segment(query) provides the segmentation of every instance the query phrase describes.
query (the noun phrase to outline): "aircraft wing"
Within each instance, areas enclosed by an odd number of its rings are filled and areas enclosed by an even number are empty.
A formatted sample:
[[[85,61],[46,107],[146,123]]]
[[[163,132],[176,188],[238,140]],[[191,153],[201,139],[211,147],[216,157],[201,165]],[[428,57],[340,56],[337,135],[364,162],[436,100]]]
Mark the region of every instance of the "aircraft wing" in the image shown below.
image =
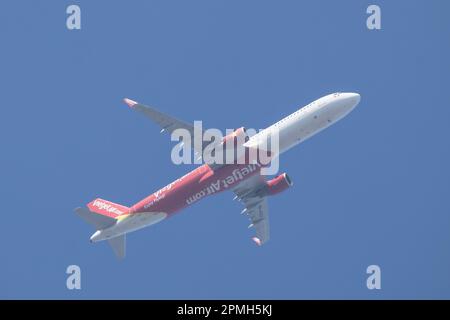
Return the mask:
[[[163,113],[159,111],[152,107],[144,105],[132,100],[125,98],[124,101],[128,106],[137,111],[143,114],[154,122],[161,127],[161,133],[166,132],[171,135],[176,129],[183,129],[188,130],[192,139],[194,136],[194,125],[177,119],[169,115]],[[195,146],[194,141],[191,141],[191,146],[197,154],[202,154],[203,149],[211,142],[205,142],[204,143],[202,139],[202,143],[199,147]],[[203,138],[203,131],[199,132]]]
[[[260,196],[260,192],[265,185],[265,179],[259,174],[258,174],[242,182],[232,190],[236,194],[236,198],[240,200],[245,206],[245,209],[241,212],[247,215],[251,222],[249,227],[254,227],[257,235],[251,239],[260,246],[269,240],[270,237],[269,220],[267,200],[266,196]]]

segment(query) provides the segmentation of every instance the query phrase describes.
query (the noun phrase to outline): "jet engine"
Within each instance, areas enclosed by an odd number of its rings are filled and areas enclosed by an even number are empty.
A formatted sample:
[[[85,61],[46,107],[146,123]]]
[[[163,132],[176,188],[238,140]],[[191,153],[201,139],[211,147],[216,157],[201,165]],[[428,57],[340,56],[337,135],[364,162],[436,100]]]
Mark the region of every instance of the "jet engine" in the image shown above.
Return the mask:
[[[248,141],[249,138],[246,132],[245,126],[237,129],[233,132],[224,137],[222,141],[223,144],[230,144],[232,141],[233,143],[230,145],[235,147],[239,144],[242,144]]]
[[[248,141],[249,138],[244,127],[242,127],[235,130],[230,134],[223,137],[220,145],[216,145],[212,154],[217,161],[221,161],[220,164],[232,164],[237,163],[237,160],[242,158],[245,154],[245,149],[243,146],[244,143]]]
[[[293,183],[289,176],[285,173],[284,173],[266,182],[266,191],[267,195],[274,195],[280,193],[284,191],[293,185]]]

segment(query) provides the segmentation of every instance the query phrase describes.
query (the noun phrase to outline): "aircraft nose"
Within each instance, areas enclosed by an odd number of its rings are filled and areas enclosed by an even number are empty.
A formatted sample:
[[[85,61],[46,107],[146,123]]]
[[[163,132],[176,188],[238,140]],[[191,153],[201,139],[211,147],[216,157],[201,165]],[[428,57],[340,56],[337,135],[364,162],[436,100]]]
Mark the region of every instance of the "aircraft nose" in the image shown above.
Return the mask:
[[[361,98],[359,94],[357,93],[345,93],[344,96],[345,101],[346,99],[346,104],[348,104],[352,109],[359,104]]]

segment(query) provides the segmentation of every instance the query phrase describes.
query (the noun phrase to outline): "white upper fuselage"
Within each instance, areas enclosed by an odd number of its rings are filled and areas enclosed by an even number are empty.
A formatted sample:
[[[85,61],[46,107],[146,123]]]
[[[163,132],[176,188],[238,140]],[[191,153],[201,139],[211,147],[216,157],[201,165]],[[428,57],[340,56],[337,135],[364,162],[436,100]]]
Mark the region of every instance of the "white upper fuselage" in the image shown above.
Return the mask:
[[[305,140],[339,120],[349,113],[360,102],[360,95],[356,93],[334,93],[323,97],[305,106],[255,135],[250,138],[243,146],[257,148],[267,146],[267,142],[272,134],[277,130],[279,137],[279,155],[301,142]]]

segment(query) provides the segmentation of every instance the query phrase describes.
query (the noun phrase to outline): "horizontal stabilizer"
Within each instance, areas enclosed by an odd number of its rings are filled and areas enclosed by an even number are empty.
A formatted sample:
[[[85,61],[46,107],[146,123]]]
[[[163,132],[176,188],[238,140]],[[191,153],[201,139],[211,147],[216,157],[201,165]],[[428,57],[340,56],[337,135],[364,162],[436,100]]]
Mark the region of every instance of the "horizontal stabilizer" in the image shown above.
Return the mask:
[[[75,211],[78,215],[88,223],[92,225],[98,230],[107,228],[115,224],[116,223],[116,219],[114,218],[95,213],[86,208],[76,208]]]
[[[119,236],[108,240],[108,241],[117,257],[120,259],[122,259],[125,257],[126,253],[126,234]]]

